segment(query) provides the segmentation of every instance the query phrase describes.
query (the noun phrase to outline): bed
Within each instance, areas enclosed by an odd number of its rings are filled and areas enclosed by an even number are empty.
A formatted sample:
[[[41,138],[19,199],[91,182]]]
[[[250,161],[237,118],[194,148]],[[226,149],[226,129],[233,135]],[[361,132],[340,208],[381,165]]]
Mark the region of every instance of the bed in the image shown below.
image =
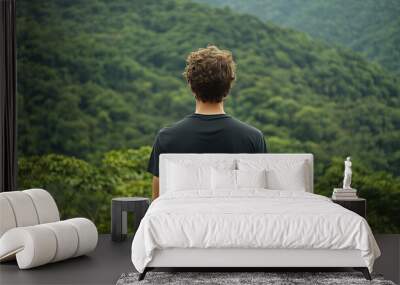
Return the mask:
[[[381,254],[369,226],[364,218],[334,203],[327,197],[313,194],[313,154],[161,154],[160,159],[160,197],[153,202],[141,222],[132,243],[132,262],[140,274],[139,279],[143,279],[147,271],[155,268],[188,267],[233,267],[238,269],[260,267],[351,267],[363,272],[365,278],[370,279],[374,261]]]

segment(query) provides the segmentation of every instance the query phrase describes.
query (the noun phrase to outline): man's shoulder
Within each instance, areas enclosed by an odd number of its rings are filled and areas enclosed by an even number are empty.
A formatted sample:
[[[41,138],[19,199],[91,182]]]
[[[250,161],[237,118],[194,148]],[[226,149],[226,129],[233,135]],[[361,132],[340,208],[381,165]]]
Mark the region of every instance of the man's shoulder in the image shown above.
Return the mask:
[[[157,136],[159,137],[172,136],[176,135],[176,134],[181,132],[181,131],[186,129],[189,123],[188,121],[188,117],[184,117],[184,118],[160,129],[158,132]]]
[[[232,121],[234,125],[234,126],[243,131],[249,133],[247,134],[255,135],[259,135],[263,136],[263,133],[257,128],[236,118],[232,117]]]
[[[263,136],[263,133],[257,128],[234,117],[230,116],[226,116],[224,119],[225,123],[225,129],[233,131],[253,137]],[[160,129],[158,133],[158,137],[167,137],[174,136],[182,132],[186,132],[193,129],[193,118],[189,115],[171,124]]]
[[[173,133],[177,130],[183,127],[187,124],[188,120],[187,116],[181,119],[181,120],[174,122],[171,124],[160,129],[158,133],[159,137],[161,135],[167,135]]]

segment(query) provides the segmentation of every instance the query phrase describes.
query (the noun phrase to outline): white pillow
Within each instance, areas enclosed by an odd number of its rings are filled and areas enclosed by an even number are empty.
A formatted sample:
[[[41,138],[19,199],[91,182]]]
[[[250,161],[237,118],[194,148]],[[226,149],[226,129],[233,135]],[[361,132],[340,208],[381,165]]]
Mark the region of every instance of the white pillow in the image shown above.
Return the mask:
[[[204,158],[190,159],[186,158],[178,159],[175,158],[166,160],[166,176],[161,178],[165,180],[166,191],[178,191],[193,190],[212,191],[211,178],[211,168],[220,169],[234,169],[236,164],[236,159],[216,159]]]
[[[293,168],[287,169],[274,169],[267,171],[268,189],[279,190],[300,191],[305,192],[307,183],[305,177],[304,164],[300,164]]]
[[[237,182],[237,188],[267,188],[267,171],[264,169],[260,170],[236,170]]]
[[[236,190],[237,186],[236,179],[236,170],[228,169],[220,169],[212,168],[212,172],[211,170],[212,176],[212,189],[215,190],[230,190],[228,191]]]
[[[212,189],[217,191],[226,190],[232,191],[244,188],[267,188],[267,178],[265,169],[261,170],[238,170],[222,169],[218,169],[212,168]]]
[[[199,166],[207,167],[211,167],[219,169],[235,169],[236,163],[236,159],[230,158],[232,159],[224,158],[215,158],[215,159],[208,157],[195,157],[194,155],[193,159],[187,158],[168,158],[166,161],[167,168],[169,164],[172,163],[181,165],[185,167],[195,167],[193,166],[201,167]]]
[[[260,159],[256,160],[246,159],[239,159],[237,162],[239,170],[259,170],[266,169],[267,179],[267,188],[275,190],[305,191],[308,187],[308,180],[306,176],[306,170],[307,164],[305,160],[300,160],[278,159],[274,160]]]
[[[211,167],[191,165],[190,167],[180,164],[170,162],[168,165],[168,172],[167,187],[168,191],[177,191],[200,190],[211,190]]]

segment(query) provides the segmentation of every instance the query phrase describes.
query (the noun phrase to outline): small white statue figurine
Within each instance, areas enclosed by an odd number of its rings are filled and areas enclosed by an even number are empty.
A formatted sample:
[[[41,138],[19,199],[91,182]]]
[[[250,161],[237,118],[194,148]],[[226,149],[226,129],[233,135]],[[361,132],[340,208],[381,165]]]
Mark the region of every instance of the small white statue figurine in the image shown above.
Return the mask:
[[[352,159],[349,157],[348,156],[344,162],[345,168],[344,172],[343,189],[352,189],[350,185],[351,185],[352,170],[351,169],[352,163],[350,159]]]

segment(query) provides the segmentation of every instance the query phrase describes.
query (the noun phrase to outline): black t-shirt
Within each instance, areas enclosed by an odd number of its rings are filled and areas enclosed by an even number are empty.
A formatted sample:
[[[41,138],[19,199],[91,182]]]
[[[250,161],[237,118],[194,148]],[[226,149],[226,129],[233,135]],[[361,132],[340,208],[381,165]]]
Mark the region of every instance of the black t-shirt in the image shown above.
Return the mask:
[[[206,115],[194,113],[168,127],[165,127],[159,131],[154,143],[147,170],[155,176],[159,176],[159,155],[163,153],[266,153],[267,149],[264,137],[261,131],[226,114]]]

